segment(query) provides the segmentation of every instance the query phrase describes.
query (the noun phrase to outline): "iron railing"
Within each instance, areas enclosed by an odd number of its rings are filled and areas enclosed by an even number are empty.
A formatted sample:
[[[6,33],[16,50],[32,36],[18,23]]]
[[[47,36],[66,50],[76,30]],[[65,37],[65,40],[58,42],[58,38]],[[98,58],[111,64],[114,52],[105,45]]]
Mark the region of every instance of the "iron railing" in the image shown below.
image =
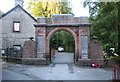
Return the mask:
[[[19,50],[12,48],[8,48],[5,50],[5,54],[3,55],[2,56],[3,60],[7,62],[8,62],[12,61],[17,62],[17,59],[22,58],[22,50],[23,49]]]

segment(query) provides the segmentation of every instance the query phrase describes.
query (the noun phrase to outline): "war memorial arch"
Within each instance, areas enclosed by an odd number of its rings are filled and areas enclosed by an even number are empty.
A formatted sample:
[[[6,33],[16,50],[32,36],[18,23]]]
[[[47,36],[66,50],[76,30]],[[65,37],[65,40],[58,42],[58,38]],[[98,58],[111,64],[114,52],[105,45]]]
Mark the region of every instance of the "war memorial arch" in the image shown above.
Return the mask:
[[[102,47],[102,43],[96,39],[90,40],[90,32],[89,30],[90,24],[88,20],[88,17],[74,17],[73,15],[69,14],[53,14],[51,18],[41,17],[40,16],[37,20],[37,23],[34,24],[36,36],[35,39],[37,40],[33,42],[32,40],[26,42],[26,46],[24,46],[23,51],[24,52],[26,52],[23,55],[23,60],[21,61],[25,62],[28,61],[33,63],[34,64],[42,64],[49,61],[51,56],[50,49],[50,40],[54,33],[58,32],[59,31],[64,31],[68,32],[73,36],[75,43],[74,61],[75,64],[82,65],[90,65],[92,61],[93,62],[97,62],[101,64],[103,63]],[[30,46],[31,45],[33,46]],[[29,52],[31,53],[28,53]]]
[[[88,59],[88,52],[89,36],[89,29],[90,23],[88,22],[88,18],[86,17],[73,17],[73,15],[69,14],[63,14],[61,15],[53,15],[52,18],[46,18],[44,17],[38,18],[38,23],[33,25],[36,27],[36,32],[37,48],[37,57],[41,59],[43,59],[47,56],[49,56],[50,52],[50,42],[49,44],[51,36],[56,32],[62,30],[69,32],[73,37],[75,42],[75,58],[77,58]]]

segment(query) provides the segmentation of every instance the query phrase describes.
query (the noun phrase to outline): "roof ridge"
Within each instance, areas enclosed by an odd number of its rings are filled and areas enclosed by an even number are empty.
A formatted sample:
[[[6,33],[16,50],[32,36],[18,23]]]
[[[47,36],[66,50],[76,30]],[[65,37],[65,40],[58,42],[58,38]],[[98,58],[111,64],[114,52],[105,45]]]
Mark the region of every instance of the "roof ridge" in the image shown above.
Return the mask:
[[[18,5],[13,8],[1,16],[0,19],[1,19],[9,14],[16,9],[19,8],[28,15],[35,21],[38,21],[30,14],[22,7],[18,4]]]

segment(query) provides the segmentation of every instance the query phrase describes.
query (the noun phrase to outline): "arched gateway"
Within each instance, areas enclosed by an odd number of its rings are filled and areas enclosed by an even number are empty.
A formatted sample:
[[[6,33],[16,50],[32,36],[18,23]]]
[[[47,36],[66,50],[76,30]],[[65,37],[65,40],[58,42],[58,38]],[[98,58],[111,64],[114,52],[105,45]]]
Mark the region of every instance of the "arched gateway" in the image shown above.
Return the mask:
[[[42,17],[38,18],[38,23],[33,25],[36,27],[36,32],[37,48],[37,58],[41,59],[42,60],[46,60],[46,57],[49,57],[50,53],[50,49],[49,44],[51,36],[56,32],[62,30],[69,32],[73,36],[75,43],[75,60],[82,59],[88,59],[89,55],[88,57],[88,53],[89,49],[88,51],[89,37],[89,29],[90,23],[89,25],[88,18],[86,17],[74,17],[70,14],[63,14],[57,15],[58,14],[54,15],[50,18],[48,18]]]

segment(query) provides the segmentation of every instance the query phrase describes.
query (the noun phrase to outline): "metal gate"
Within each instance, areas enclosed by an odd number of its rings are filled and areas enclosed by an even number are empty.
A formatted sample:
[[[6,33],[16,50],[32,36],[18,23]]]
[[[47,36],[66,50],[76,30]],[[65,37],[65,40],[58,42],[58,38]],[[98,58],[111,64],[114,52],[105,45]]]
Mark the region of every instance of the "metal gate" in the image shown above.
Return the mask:
[[[7,61],[8,62],[12,62],[10,61],[17,62],[18,59],[22,58],[22,49],[20,50],[15,49],[17,48],[8,48],[5,50],[5,54],[3,55],[2,56],[3,60]]]

